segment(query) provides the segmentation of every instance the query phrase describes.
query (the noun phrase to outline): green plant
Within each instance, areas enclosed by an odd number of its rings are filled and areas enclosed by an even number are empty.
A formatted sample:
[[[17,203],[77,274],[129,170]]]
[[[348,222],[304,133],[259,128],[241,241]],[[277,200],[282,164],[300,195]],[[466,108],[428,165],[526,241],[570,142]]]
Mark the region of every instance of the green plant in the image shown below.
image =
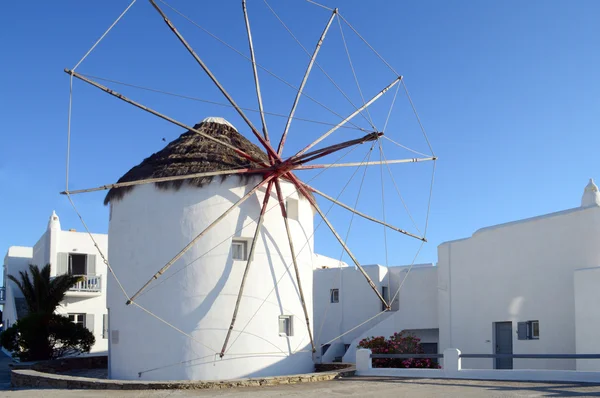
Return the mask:
[[[404,331],[400,333],[396,333],[387,340],[382,336],[366,338],[359,342],[358,348],[363,348],[370,349],[373,354],[423,354],[424,352],[420,343],[420,339],[413,335]],[[434,361],[430,359],[410,358],[406,359],[402,358],[374,358],[372,362],[372,367],[387,368],[439,368],[439,365]]]
[[[29,272],[25,271],[19,271],[20,279],[8,274],[8,278],[16,284],[23,294],[27,304],[29,312],[35,312],[51,314],[56,310],[64,298],[66,293],[73,285],[79,281],[81,277],[75,276],[69,274],[61,275],[51,278],[50,274],[51,266],[48,264],[41,269],[35,265],[29,265]]]
[[[19,271],[20,279],[8,274],[9,279],[15,283],[21,291],[26,301],[29,313],[3,332],[0,338],[0,345],[13,352],[12,356],[25,361],[43,360],[52,359],[66,355],[89,352],[95,341],[93,334],[83,326],[70,322],[68,318],[54,313],[66,295],[66,291],[81,279],[70,274],[62,275],[51,278],[50,273],[50,263],[42,268],[29,264],[29,271]]]
[[[10,327],[0,335],[0,343],[7,349],[13,352],[12,356],[23,361],[29,361],[53,359],[64,356],[89,352],[95,341],[94,335],[86,328],[70,321],[67,317],[56,314],[30,313]]]

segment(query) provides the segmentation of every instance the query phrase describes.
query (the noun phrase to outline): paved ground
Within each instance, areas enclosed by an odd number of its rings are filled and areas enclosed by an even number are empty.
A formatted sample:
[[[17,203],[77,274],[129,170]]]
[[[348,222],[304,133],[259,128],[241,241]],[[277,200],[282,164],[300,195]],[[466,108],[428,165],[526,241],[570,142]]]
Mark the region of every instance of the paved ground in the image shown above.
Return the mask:
[[[144,398],[213,397],[324,397],[409,397],[413,398],[440,397],[534,397],[542,396],[553,397],[600,397],[600,385],[589,385],[569,383],[523,383],[455,380],[373,378],[356,378],[316,383],[310,383],[282,386],[220,390],[204,390],[188,391],[180,390],[158,391],[114,391],[50,390],[32,390],[0,391],[0,397],[42,397],[47,398],[106,397]]]
[[[10,384],[10,370],[8,365],[13,362],[11,358],[1,351],[0,352],[0,390],[9,388]]]

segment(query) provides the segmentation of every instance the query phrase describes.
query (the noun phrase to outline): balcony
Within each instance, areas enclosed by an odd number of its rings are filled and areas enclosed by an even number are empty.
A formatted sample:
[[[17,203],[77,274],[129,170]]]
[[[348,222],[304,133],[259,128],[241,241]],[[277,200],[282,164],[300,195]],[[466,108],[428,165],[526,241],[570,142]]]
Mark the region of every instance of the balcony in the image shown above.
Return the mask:
[[[101,282],[102,280],[101,275],[77,275],[80,279],[78,282],[70,288],[66,295],[73,297],[83,297],[96,296],[101,294]]]
[[[0,304],[4,304],[6,300],[6,288],[4,287],[0,287]]]

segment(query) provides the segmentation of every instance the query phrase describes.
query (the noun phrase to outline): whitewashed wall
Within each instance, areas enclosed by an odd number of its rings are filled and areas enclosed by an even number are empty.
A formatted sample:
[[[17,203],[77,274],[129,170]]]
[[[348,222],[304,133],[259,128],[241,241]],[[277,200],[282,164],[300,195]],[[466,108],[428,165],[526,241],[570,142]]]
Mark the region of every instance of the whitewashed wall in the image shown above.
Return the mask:
[[[6,289],[5,305],[3,307],[3,313],[2,315],[4,327],[11,326],[17,321],[17,314],[14,301],[15,297],[23,298],[23,295],[15,283],[7,278],[7,275],[12,275],[19,278],[19,271],[24,271],[28,270],[28,266],[31,262],[33,251],[31,247],[27,247],[11,246],[8,250],[5,256],[3,266],[4,278],[4,282]]]
[[[395,333],[407,330],[421,339],[423,343],[438,343],[437,288],[437,267],[430,265],[419,265],[413,267],[408,273],[409,267],[389,267],[391,286],[390,293],[392,297],[398,289],[399,284],[406,276],[406,280],[399,291],[398,298],[393,307],[394,311],[385,314],[378,318],[377,324],[355,336],[344,358],[344,362],[355,362],[356,348],[361,339],[376,336],[383,336],[387,338]]]
[[[600,207],[589,207],[569,210],[479,230],[471,238],[444,243],[438,247],[439,289],[438,309],[440,332],[440,349],[458,347],[463,353],[494,353],[493,322],[513,321],[513,353],[570,354],[576,352],[575,323],[575,299],[573,273],[575,269],[600,265]],[[575,369],[575,360],[514,360],[514,369]],[[517,340],[517,321],[540,320],[540,340]],[[493,359],[474,360],[463,361],[463,368],[493,368]]]
[[[16,247],[11,247],[5,259],[5,266],[9,274],[17,276],[19,271],[28,269],[29,263],[42,267],[49,263],[51,267],[51,277],[57,276],[57,253],[63,252],[68,253],[91,254],[96,256],[96,274],[102,277],[101,293],[78,293],[68,292],[65,298],[56,312],[63,315],[75,313],[93,314],[94,325],[86,325],[94,334],[96,341],[90,352],[94,354],[106,353],[108,349],[108,339],[103,337],[103,315],[107,313],[106,306],[106,293],[107,267],[102,261],[94,244],[87,233],[62,230],[58,216],[53,213],[48,224],[48,228],[32,248]],[[7,293],[4,319],[9,319],[12,325],[16,319],[14,297],[22,297],[22,294],[13,282],[6,281]],[[106,234],[93,234],[95,240],[106,256],[108,239]]]
[[[87,328],[94,333],[96,342],[91,351],[92,354],[108,353],[108,340],[107,336],[103,336],[103,315],[107,314],[106,295],[108,279],[112,277],[108,274],[107,266],[102,260],[92,240],[87,233],[70,231],[61,231],[58,235],[58,239],[51,249],[52,274],[56,276],[56,253],[74,253],[95,255],[96,259],[96,270],[95,274],[101,276],[101,294],[91,293],[68,293],[66,298],[56,312],[65,315],[69,313],[78,313],[93,314],[93,325],[86,324]],[[105,256],[108,254],[108,236],[105,234],[92,234],[95,240]]]
[[[193,338],[185,336],[133,305],[125,306],[125,298],[113,280],[109,280],[108,303],[110,318],[110,374],[112,378],[157,380],[164,379],[212,380],[309,372],[314,370],[308,335],[298,294],[285,228],[277,202],[272,197],[264,222],[265,230],[260,234],[228,352],[222,360],[218,357],[230,323],[246,262],[231,260],[231,235],[243,228],[237,236],[251,238],[257,225],[251,220],[258,216],[264,192],[249,199],[200,240],[137,300],[139,304]],[[127,292],[132,294],[200,232],[256,184],[258,179],[251,179],[246,186],[240,186],[239,178],[231,177],[221,182],[219,178],[201,188],[185,186],[178,190],[161,190],[150,184],[136,187],[121,200],[112,203],[112,214],[109,229],[109,260]],[[291,228],[301,270],[301,278],[310,316],[312,320],[312,269],[313,243],[310,237],[313,230],[313,211],[307,199],[299,199],[299,221],[291,221]],[[278,319],[280,314],[293,315],[294,333],[291,337],[279,336]],[[294,193],[291,185],[283,183],[284,196]]]
[[[314,273],[314,323],[315,337],[320,345],[324,344],[366,321],[378,313],[382,311],[382,303],[373,291],[360,271],[354,267],[341,267],[343,268],[317,269]],[[322,351],[318,351],[317,359],[323,362],[329,362],[337,356],[343,355],[345,351],[344,345],[349,344],[363,331],[369,329],[389,315],[383,314],[377,318],[359,327],[333,342],[323,358],[320,357]],[[378,265],[367,265],[363,267],[380,293],[383,286],[389,286],[387,267]],[[339,289],[339,303],[331,303],[330,296],[331,289]]]
[[[600,267],[595,267],[576,270],[574,274],[575,307],[576,337],[576,354],[600,354],[600,340],[598,332],[600,329],[600,310],[598,305],[600,301]],[[577,359],[577,371],[600,371],[600,359]]]

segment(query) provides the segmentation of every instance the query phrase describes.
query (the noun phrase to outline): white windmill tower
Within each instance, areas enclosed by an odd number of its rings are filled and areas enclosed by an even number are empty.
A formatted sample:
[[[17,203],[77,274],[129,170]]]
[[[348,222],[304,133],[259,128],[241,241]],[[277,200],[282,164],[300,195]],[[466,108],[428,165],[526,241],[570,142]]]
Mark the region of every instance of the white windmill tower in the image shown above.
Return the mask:
[[[394,74],[393,79],[348,115],[292,156],[284,157],[283,150],[296,109],[322,44],[334,20],[347,25],[364,40],[337,10],[328,8],[330,15],[310,59],[278,143],[272,140],[265,118],[249,20],[245,0],[242,1],[262,130],[256,127],[155,1],[149,1],[189,53],[240,116],[263,149],[253,144],[223,118],[208,118],[194,126],[183,123],[128,98],[75,71],[89,53],[67,74],[94,87],[123,101],[183,128],[186,132],[124,175],[117,183],[89,189],[70,190],[68,186],[68,158],[66,195],[74,206],[71,194],[110,189],[105,202],[111,206],[109,228],[109,256],[100,253],[115,278],[109,281],[108,299],[110,336],[109,361],[110,377],[122,379],[179,380],[208,380],[289,374],[312,371],[315,350],[312,321],[313,217],[317,216],[323,221],[383,305],[383,313],[390,310],[394,297],[384,297],[317,202],[316,195],[386,229],[426,242],[425,231],[421,234],[411,233],[384,220],[373,217],[313,187],[296,175],[303,170],[378,166],[407,163],[436,161],[435,155],[416,152],[420,157],[389,160],[316,164],[312,161],[367,143],[373,149],[385,136],[385,128],[364,130],[356,138],[323,147],[319,144],[364,111],[388,91],[404,85],[402,78],[384,61]],[[134,0],[102,37],[99,42],[133,5]]]

